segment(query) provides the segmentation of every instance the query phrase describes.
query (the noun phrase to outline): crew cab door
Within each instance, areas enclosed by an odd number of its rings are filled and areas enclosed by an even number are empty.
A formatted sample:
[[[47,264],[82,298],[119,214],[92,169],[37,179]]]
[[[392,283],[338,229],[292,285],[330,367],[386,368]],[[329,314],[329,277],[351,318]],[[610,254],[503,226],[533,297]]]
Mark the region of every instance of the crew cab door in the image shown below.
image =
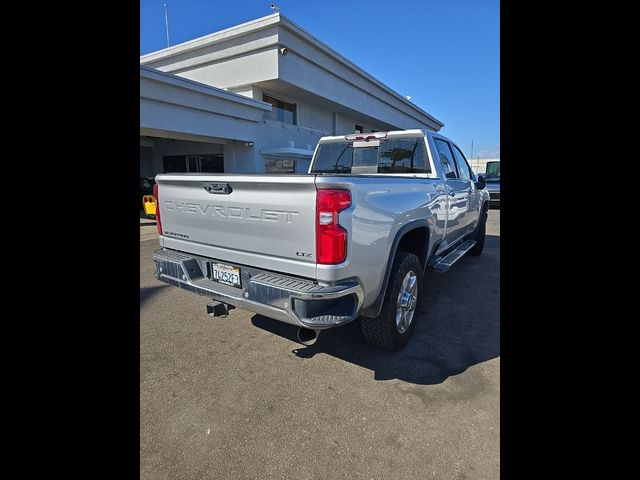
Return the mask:
[[[452,149],[448,141],[438,138],[433,138],[434,142],[441,162],[448,202],[446,227],[445,228],[445,238],[446,244],[450,245],[458,240],[469,231],[473,218],[469,216],[470,198],[474,188],[470,179],[460,178]]]
[[[480,195],[476,188],[475,181],[476,179],[466,159],[461,151],[454,143],[450,142],[450,145],[454,156],[459,177],[466,182],[467,190],[469,193],[469,207],[465,216],[467,220],[467,229],[466,233],[473,231],[477,225],[477,221],[480,216]]]

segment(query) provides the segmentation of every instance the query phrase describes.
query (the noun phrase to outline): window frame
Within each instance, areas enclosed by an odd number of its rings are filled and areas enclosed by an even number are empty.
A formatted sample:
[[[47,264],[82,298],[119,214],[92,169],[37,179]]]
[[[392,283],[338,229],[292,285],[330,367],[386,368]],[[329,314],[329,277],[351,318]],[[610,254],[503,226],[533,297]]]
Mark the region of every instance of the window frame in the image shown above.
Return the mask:
[[[270,102],[264,98],[269,98],[278,102],[290,105],[293,107],[292,114],[293,112],[293,122],[291,123],[275,118],[267,118],[268,120],[277,122],[289,125],[298,126],[298,122],[297,109],[298,104],[291,100],[286,100],[283,98],[263,91],[262,97],[262,101],[271,105],[272,105],[272,112],[266,112],[268,116],[270,113],[275,112],[276,107]],[[284,109],[280,109],[280,110],[288,111]]]
[[[443,175],[446,180],[465,180],[461,178],[457,168],[457,163],[450,143],[447,139],[439,137],[433,137],[434,144],[436,148],[436,152],[438,153],[438,160],[440,161],[443,171]],[[447,145],[451,154],[451,158],[453,161],[453,166],[456,176],[455,178],[447,177],[444,171],[444,167],[440,158],[440,152],[438,148],[438,141],[440,141]]]
[[[455,152],[456,149],[462,158],[466,166],[469,173],[469,179],[467,180],[474,182],[476,179],[475,175],[466,158],[461,150],[457,145],[452,142],[449,142],[451,147],[452,147],[452,152],[454,156],[454,159],[458,164]],[[464,179],[460,178],[462,180],[466,180],[468,179]]]

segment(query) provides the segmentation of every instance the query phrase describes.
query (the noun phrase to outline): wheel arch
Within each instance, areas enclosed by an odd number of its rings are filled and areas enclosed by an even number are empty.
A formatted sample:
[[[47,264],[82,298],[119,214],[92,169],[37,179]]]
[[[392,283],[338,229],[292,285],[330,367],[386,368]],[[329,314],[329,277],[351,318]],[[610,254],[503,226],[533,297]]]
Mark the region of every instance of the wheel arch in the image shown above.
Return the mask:
[[[420,262],[422,271],[420,274],[421,278],[426,269],[430,236],[429,223],[425,220],[421,219],[412,221],[399,229],[394,238],[389,254],[380,291],[374,303],[362,310],[361,315],[372,318],[377,317],[380,313],[384,300],[394,259],[398,251],[403,251],[415,254],[418,258]]]

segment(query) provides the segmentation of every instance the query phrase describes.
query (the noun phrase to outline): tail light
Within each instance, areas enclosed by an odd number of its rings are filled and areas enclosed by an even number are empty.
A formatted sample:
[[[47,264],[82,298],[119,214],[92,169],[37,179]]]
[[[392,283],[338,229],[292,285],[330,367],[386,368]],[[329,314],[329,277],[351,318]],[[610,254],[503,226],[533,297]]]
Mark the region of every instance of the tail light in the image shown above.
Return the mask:
[[[317,189],[316,216],[316,262],[322,264],[337,264],[343,262],[346,258],[347,231],[338,224],[339,212],[347,208],[351,205],[351,195],[349,190],[327,189]]]
[[[159,235],[163,235],[161,220],[160,213],[160,205],[158,191],[158,183],[154,184],[153,191],[155,199],[156,207],[156,221],[157,231]]]

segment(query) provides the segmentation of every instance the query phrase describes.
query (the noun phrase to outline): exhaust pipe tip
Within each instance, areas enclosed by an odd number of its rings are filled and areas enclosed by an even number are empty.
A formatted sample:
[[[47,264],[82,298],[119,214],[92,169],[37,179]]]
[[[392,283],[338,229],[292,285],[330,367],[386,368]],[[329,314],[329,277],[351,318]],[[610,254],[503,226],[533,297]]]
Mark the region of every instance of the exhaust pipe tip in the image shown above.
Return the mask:
[[[297,338],[300,343],[306,346],[311,346],[316,343],[320,333],[320,330],[306,328],[300,327],[297,331]]]

